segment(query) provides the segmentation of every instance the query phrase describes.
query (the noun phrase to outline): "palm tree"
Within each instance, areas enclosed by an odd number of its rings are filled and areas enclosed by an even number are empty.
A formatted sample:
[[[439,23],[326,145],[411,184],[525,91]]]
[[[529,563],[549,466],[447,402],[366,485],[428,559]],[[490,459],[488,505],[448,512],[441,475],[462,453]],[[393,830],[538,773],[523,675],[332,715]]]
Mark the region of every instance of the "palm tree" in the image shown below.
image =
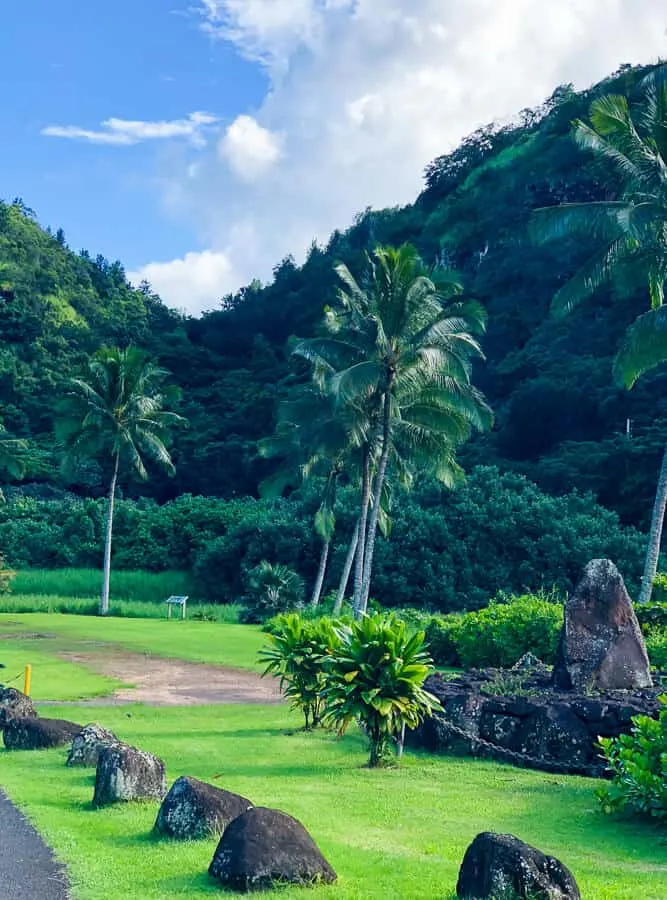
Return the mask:
[[[491,412],[471,382],[471,358],[483,356],[475,335],[484,331],[485,316],[480,305],[455,299],[461,292],[461,286],[448,272],[427,270],[413,246],[405,245],[399,248],[380,247],[367,257],[368,269],[361,285],[344,265],[335,267],[342,284],[338,295],[340,309],[327,311],[326,326],[331,336],[302,341],[295,350],[315,364],[315,376],[325,380],[339,410],[352,408],[358,412],[354,440],[362,452],[361,503],[355,569],[354,605],[357,616],[365,612],[369,593],[375,542],[383,493],[391,460],[399,472],[409,477],[412,465],[430,469],[437,477],[451,483],[455,477],[454,450],[473,428],[483,429],[491,423]]]
[[[667,276],[667,67],[663,66],[641,81],[641,100],[632,106],[624,95],[608,95],[593,101],[590,110],[590,124],[578,120],[573,123],[573,137],[579,146],[611,164],[621,179],[622,188],[618,200],[567,204],[535,211],[532,231],[538,240],[549,240],[576,233],[591,235],[599,239],[600,246],[585,264],[555,295],[552,307],[555,314],[563,315],[621,273],[646,283],[650,309],[631,325],[614,363],[615,376],[628,390],[642,374],[667,359],[664,331],[667,323],[664,307],[664,289]],[[661,467],[653,512],[639,602],[649,602],[657,568],[667,497],[667,448]]]
[[[353,477],[358,467],[358,451],[355,447],[351,435],[354,431],[354,416],[351,408],[344,411],[345,415],[335,408],[331,396],[321,382],[298,387],[289,398],[279,403],[277,427],[273,436],[258,441],[258,453],[264,457],[281,457],[281,463],[274,472],[259,484],[260,496],[267,497],[280,496],[286,489],[295,487],[314,477],[324,478],[324,485],[321,501],[314,518],[314,529],[323,542],[318,569],[311,597],[311,607],[316,608],[319,603],[325,578],[330,549],[336,526],[335,508],[339,481],[344,474]],[[345,576],[341,581],[336,612],[340,610],[347,581]]]
[[[73,379],[61,406],[57,433],[65,441],[66,461],[72,464],[86,458],[106,459],[110,462],[112,471],[108,494],[108,509],[104,556],[104,569],[100,608],[100,615],[108,614],[113,518],[117,480],[121,466],[125,466],[143,480],[148,477],[145,461],[152,460],[173,475],[174,465],[165,444],[169,427],[185,421],[180,415],[163,410],[170,393],[163,383],[168,373],[154,364],[141,349],[130,347],[126,349],[102,348],[90,358],[86,377]]]

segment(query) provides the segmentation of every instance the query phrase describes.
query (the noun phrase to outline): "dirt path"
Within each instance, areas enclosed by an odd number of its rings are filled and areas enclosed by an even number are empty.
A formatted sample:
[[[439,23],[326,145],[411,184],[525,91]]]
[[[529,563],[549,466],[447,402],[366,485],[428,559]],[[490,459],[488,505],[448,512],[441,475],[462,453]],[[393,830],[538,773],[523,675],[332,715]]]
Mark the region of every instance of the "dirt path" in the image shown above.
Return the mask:
[[[95,652],[74,651],[58,653],[61,658],[84,666],[97,673],[115,678],[132,686],[116,690],[111,697],[87,701],[94,704],[139,702],[155,705],[197,705],[223,703],[269,703],[281,701],[277,681],[271,678],[262,679],[256,672],[158,657],[153,655],[106,649]]]
[[[0,791],[0,896],[5,900],[66,900],[69,895],[67,877],[64,869],[55,862],[49,849],[34,828]]]

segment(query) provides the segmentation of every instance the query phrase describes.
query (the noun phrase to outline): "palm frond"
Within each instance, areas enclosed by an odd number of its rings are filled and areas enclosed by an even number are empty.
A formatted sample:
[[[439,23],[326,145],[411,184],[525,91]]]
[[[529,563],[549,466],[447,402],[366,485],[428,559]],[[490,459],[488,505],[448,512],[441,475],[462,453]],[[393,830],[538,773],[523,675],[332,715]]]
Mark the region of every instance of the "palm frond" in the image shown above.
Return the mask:
[[[667,306],[650,310],[637,318],[627,331],[622,345],[614,361],[614,374],[618,383],[630,389],[643,374],[667,361]]]
[[[555,295],[552,302],[552,313],[557,316],[563,316],[569,313],[585,299],[589,297],[610,280],[620,261],[629,256],[635,248],[635,241],[629,237],[623,236],[613,241],[608,245],[595,252],[584,265],[565,284]]]

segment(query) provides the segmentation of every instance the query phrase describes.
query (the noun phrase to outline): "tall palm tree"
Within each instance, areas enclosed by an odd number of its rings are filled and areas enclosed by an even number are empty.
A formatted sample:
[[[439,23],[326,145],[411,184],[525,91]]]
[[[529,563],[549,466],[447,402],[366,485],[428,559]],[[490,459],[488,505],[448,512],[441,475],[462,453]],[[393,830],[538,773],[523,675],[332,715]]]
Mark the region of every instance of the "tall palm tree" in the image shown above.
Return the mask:
[[[100,605],[100,615],[108,614],[113,518],[117,479],[122,465],[142,479],[147,479],[146,461],[150,460],[173,474],[174,466],[165,443],[170,426],[184,422],[182,417],[163,408],[171,393],[163,384],[168,373],[154,364],[141,349],[130,347],[126,349],[103,348],[91,357],[85,377],[72,379],[60,409],[57,431],[65,443],[66,457],[70,464],[88,458],[109,460],[112,473],[109,486],[103,581]]]
[[[273,435],[258,442],[258,453],[264,457],[279,457],[282,463],[258,486],[262,497],[278,497],[288,488],[295,487],[314,477],[322,477],[324,484],[321,501],[314,518],[314,528],[322,542],[319,565],[311,597],[311,607],[318,607],[325,578],[330,549],[336,526],[335,508],[339,483],[343,474],[354,480],[358,469],[358,453],[351,436],[354,431],[354,412],[350,407],[342,411],[335,408],[331,395],[320,382],[297,387],[289,398],[279,403],[276,429]],[[339,591],[340,605],[347,583],[347,577],[342,577]],[[386,515],[382,525],[386,527]],[[356,549],[356,537],[352,537]]]
[[[581,148],[610,163],[617,171],[622,185],[618,200],[567,204],[536,211],[532,227],[537,240],[549,240],[570,234],[583,233],[598,238],[600,246],[586,264],[555,294],[552,310],[562,316],[621,273],[642,281],[647,287],[649,310],[631,325],[614,363],[614,372],[618,381],[629,389],[642,374],[667,359],[664,332],[667,322],[664,304],[667,275],[667,67],[662,66],[642,81],[640,100],[633,105],[623,95],[608,95],[593,101],[590,110],[590,124],[577,119],[573,124],[573,138]],[[667,497],[667,447],[657,486],[639,602],[650,601],[659,556]]]
[[[399,248],[379,247],[367,257],[367,271],[361,285],[343,264],[335,267],[342,284],[338,295],[339,309],[327,311],[326,326],[330,336],[301,342],[295,350],[314,363],[316,376],[326,374],[328,388],[340,409],[352,408],[359,411],[355,439],[362,452],[361,503],[355,569],[354,603],[357,616],[366,611],[377,530],[388,467],[393,460],[398,472],[409,475],[412,465],[430,469],[439,479],[453,481],[455,446],[467,437],[472,427],[483,429],[491,424],[491,411],[471,382],[471,359],[483,356],[475,335],[484,331],[485,317],[479,304],[460,301],[461,285],[447,272],[427,270],[413,246],[405,245]]]

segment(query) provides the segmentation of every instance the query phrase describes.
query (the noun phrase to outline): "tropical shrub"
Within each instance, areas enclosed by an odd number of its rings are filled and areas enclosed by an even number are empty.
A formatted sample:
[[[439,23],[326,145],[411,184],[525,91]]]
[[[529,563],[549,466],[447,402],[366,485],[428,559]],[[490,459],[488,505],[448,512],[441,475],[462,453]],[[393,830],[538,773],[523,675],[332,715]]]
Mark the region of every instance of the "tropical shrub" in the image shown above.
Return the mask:
[[[646,634],[645,638],[647,651],[651,665],[660,670],[667,670],[667,627],[663,628],[654,628],[649,630]]]
[[[268,635],[268,645],[259,652],[259,661],[267,666],[262,675],[271,674],[280,678],[280,689],[293,708],[300,709],[304,716],[306,730],[317,727],[322,717],[322,695],[325,682],[324,661],[336,648],[339,641],[337,633],[330,620],[308,621],[293,613],[273,618],[273,632]]]
[[[661,593],[661,598],[655,598],[647,603],[635,604],[635,611],[640,624],[642,628],[653,627],[667,627],[667,596],[663,595],[661,591],[656,590],[656,594]],[[660,575],[659,578],[667,578],[667,576]]]
[[[442,612],[481,608],[500,587],[512,593],[532,592],[544,585],[556,585],[562,593],[570,590],[590,558],[607,557],[615,561],[633,593],[641,570],[645,538],[634,529],[621,527],[617,517],[586,496],[573,494],[551,498],[522,476],[476,466],[461,489],[451,493],[428,479],[420,480],[411,494],[395,493],[391,543],[380,539],[376,548],[372,592],[386,607],[427,609]],[[228,603],[240,600],[248,572],[264,558],[292,567],[310,584],[317,571],[320,546],[311,524],[319,502],[315,484],[296,493],[290,500],[222,499],[184,495],[161,505],[149,500],[118,500],[114,528],[113,569],[181,570],[194,573],[195,594],[208,602]],[[96,568],[102,563],[105,500],[82,500],[68,494],[55,501],[8,494],[9,502],[0,505],[0,543],[9,568]],[[336,589],[357,514],[356,491],[345,488],[340,491],[337,533],[324,592]]]
[[[15,576],[15,572],[5,566],[3,555],[0,552],[0,593],[6,593],[10,591],[11,587],[11,583]]]
[[[352,722],[358,720],[368,738],[370,746],[369,767],[376,767],[387,763],[390,758],[392,740],[401,748],[405,726],[415,728],[426,715],[439,707],[438,701],[422,687],[432,667],[432,661],[425,649],[423,632],[410,633],[405,623],[392,616],[388,617],[376,614],[337,628],[340,643],[334,654],[327,657],[324,664],[327,677],[323,693],[325,703],[324,720],[335,727],[342,736]]]
[[[438,616],[432,617],[425,630],[425,636],[429,652],[437,666],[460,667],[462,664],[458,646],[458,636],[465,617],[459,614],[452,614],[448,616]]]
[[[600,739],[599,744],[607,761],[612,774],[611,784],[598,789],[596,794],[605,812],[626,811],[653,818],[667,819],[667,695],[660,698],[663,708],[657,721],[647,716],[634,716],[631,734],[613,738]]]
[[[462,665],[467,668],[485,666],[508,667],[514,665],[526,652],[530,652],[546,663],[554,663],[563,616],[563,605],[551,601],[552,595],[537,594],[515,597],[504,603],[493,601],[484,609],[463,615],[455,634],[455,643]]]
[[[246,583],[245,606],[241,619],[244,623],[260,623],[279,612],[298,609],[303,605],[304,593],[304,583],[300,576],[292,569],[284,565],[271,563],[263,559],[257,566],[248,573]]]

